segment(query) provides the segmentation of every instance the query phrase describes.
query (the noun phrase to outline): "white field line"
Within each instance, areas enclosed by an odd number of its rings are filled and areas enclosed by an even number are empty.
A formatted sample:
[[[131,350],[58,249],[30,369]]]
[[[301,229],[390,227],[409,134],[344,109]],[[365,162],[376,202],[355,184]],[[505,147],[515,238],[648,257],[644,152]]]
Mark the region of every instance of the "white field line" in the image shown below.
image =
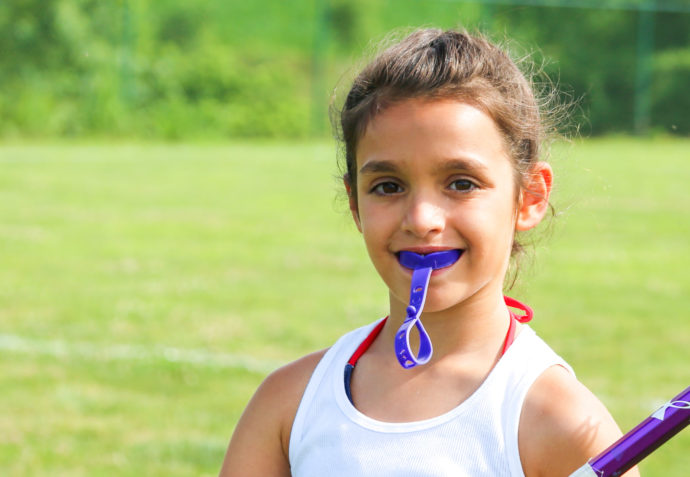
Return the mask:
[[[228,353],[213,353],[197,349],[188,349],[163,346],[150,346],[119,344],[104,344],[92,342],[73,342],[61,340],[41,340],[9,334],[0,334],[0,352],[16,353],[36,356],[38,355],[65,358],[91,359],[103,361],[158,361],[196,365],[206,367],[229,368],[241,369],[253,373],[266,374],[285,363]]]

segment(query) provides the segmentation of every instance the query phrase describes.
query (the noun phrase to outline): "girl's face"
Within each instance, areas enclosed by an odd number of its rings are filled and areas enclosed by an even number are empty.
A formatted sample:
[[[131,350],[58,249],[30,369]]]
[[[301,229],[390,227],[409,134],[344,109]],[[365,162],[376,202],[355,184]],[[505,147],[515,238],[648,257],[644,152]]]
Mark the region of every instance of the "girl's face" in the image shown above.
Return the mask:
[[[522,210],[534,204],[535,199],[526,200],[523,192],[517,191],[514,170],[497,127],[489,116],[473,106],[453,100],[408,99],[393,105],[377,115],[369,124],[357,147],[357,201],[350,200],[354,220],[363,236],[372,262],[390,290],[391,310],[403,310],[407,304],[412,271],[399,264],[398,253],[403,250],[423,253],[456,248],[463,253],[453,266],[433,271],[425,305],[425,312],[441,311],[470,299],[479,297],[496,298],[501,296],[515,230],[529,228],[537,223],[543,214],[534,217],[534,210]],[[551,176],[548,168],[548,189],[540,191],[548,197]]]

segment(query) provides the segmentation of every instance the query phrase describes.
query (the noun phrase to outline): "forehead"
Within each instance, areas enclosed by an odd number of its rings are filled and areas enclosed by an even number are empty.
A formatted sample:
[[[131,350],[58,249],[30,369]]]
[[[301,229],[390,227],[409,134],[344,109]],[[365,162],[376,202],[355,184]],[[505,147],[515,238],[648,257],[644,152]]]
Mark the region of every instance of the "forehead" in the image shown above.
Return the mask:
[[[387,164],[391,167],[421,167],[425,165],[438,167],[438,161],[468,161],[487,168],[510,168],[510,162],[501,133],[492,118],[482,110],[470,104],[451,99],[407,99],[389,106],[374,117],[369,123],[358,143],[356,152],[357,170],[369,170],[368,164],[377,164],[379,169]]]

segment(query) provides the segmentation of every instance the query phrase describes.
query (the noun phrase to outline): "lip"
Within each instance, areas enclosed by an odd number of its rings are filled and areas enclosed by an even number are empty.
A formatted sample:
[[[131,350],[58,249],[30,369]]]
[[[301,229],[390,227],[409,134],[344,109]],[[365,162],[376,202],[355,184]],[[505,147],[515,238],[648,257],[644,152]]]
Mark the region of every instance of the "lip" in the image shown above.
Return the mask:
[[[399,249],[395,253],[397,257],[401,251],[406,251],[416,253],[422,255],[426,255],[432,253],[441,251],[454,250],[459,250],[463,251],[463,249],[456,247],[434,246],[420,246],[416,247],[407,247]]]

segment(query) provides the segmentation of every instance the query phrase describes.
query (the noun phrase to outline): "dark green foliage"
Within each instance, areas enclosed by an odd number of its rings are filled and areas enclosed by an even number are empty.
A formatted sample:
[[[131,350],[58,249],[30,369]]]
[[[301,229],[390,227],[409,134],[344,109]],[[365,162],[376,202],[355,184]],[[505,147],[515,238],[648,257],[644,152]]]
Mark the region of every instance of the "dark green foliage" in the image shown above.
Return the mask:
[[[567,9],[543,8],[528,10],[504,11],[499,14],[509,31],[525,31],[531,44],[537,45],[537,55],[543,57],[546,72],[550,78],[561,83],[561,87],[579,99],[581,107],[586,111],[587,121],[581,125],[583,134],[632,131],[635,88],[636,54],[636,13],[605,10]],[[562,20],[567,14],[567,21]]]
[[[85,0],[18,0],[0,3],[0,137],[109,136],[153,138],[228,137],[303,137],[327,132],[325,112],[330,90],[368,46],[370,40],[380,38],[390,29],[422,25],[481,27],[511,37],[546,60],[546,72],[580,102],[587,118],[582,130],[596,134],[633,131],[636,83],[638,14],[633,11],[486,5],[466,1],[360,0],[312,0],[247,2],[210,0],[111,1]],[[690,74],[690,13],[656,13],[654,19],[651,92],[651,128],[679,134],[690,134],[687,87]]]
[[[686,49],[668,50],[656,57],[654,64],[654,80],[652,90],[653,107],[652,112],[652,124],[666,132],[688,134],[690,130],[690,95],[685,92],[690,85],[690,49]]]

